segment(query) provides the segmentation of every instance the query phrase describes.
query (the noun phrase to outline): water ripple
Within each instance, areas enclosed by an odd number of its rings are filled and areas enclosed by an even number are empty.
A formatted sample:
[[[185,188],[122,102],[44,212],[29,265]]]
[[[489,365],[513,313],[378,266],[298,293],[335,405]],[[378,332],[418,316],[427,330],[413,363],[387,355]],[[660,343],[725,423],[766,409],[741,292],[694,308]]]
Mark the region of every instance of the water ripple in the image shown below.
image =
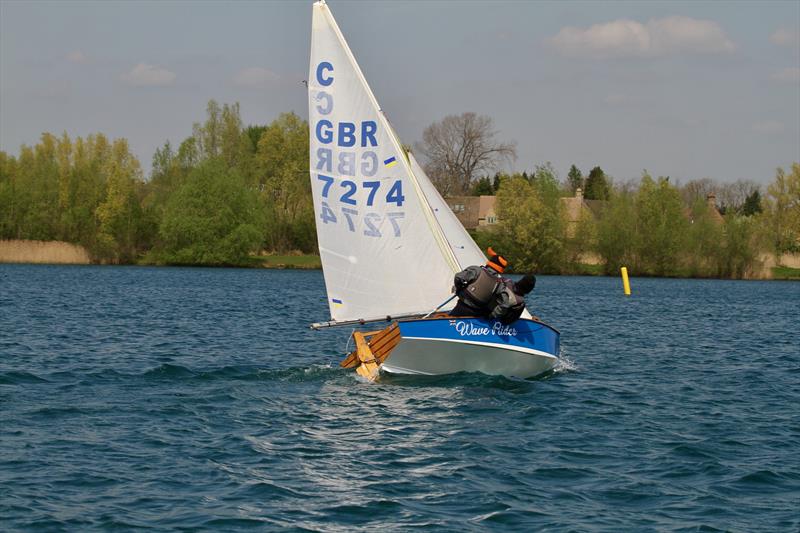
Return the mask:
[[[532,304],[537,314],[557,325],[564,335],[560,365],[546,377],[527,381],[473,374],[432,377],[387,376],[370,385],[338,366],[349,331],[308,331],[307,323],[326,317],[323,279],[318,272],[3,265],[0,334],[0,521],[3,531],[133,529],[356,531],[393,530],[630,531],[795,531],[799,530],[800,468],[795,458],[800,441],[799,338],[794,310],[800,298],[800,284],[677,280],[634,280],[634,297],[621,298],[617,279],[541,277]]]

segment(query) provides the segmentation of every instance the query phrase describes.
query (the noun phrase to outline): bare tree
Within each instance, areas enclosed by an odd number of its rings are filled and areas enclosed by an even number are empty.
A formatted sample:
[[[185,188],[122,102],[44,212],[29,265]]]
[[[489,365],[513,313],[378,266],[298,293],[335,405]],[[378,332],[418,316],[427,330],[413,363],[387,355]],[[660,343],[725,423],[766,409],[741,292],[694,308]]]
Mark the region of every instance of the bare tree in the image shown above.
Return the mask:
[[[683,200],[686,205],[691,206],[698,200],[706,201],[707,195],[718,192],[719,185],[710,178],[703,178],[688,181],[680,190]]]
[[[427,159],[425,169],[442,195],[446,196],[467,194],[471,188],[472,181],[484,174],[493,174],[497,167],[505,162],[516,159],[516,147],[514,142],[502,143],[495,140],[496,132],[493,128],[493,120],[487,116],[481,116],[468,112],[458,116],[450,115],[426,128],[423,133],[423,142],[416,145],[418,149]]]
[[[722,186],[718,192],[717,197],[722,208],[726,211],[730,210],[739,211],[745,203],[748,197],[755,191],[761,190],[759,184],[749,180],[740,180],[733,183],[727,183]]]

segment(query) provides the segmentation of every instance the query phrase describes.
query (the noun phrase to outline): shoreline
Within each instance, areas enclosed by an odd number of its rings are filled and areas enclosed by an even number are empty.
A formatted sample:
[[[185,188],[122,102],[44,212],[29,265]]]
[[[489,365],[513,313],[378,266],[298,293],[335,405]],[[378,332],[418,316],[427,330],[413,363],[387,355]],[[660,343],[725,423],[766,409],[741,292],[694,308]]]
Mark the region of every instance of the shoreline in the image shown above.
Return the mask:
[[[40,264],[47,265],[142,266],[265,269],[278,270],[322,270],[320,256],[315,254],[267,254],[250,256],[246,261],[240,264],[175,264],[154,262],[143,259],[135,262],[119,263],[95,262],[85,248],[79,245],[58,241],[4,240],[0,240],[0,264]],[[662,276],[636,275],[631,276],[637,278],[699,279],[739,280],[746,281],[800,281],[800,268],[780,264],[774,261],[772,265],[763,267],[761,272],[769,272],[768,276],[737,278],[670,275]],[[556,273],[550,275],[569,276],[607,277],[614,278],[619,276],[604,274],[599,265],[577,264],[574,272],[566,273]]]
[[[10,262],[0,261],[0,265],[23,265],[93,267],[133,267],[182,268],[193,268],[271,270],[322,270],[320,265],[313,264],[273,263],[264,262],[260,264],[226,265],[180,264],[128,263],[67,263],[45,262]],[[697,280],[739,281],[743,282],[772,281],[800,281],[800,269],[784,267],[774,267],[781,272],[769,277],[727,278],[719,277],[631,275],[631,279],[674,279]],[[536,275],[541,276],[586,277],[597,278],[609,278],[616,279],[620,277],[616,275],[581,273],[550,273]],[[318,258],[318,256],[296,256],[304,258]],[[512,275],[522,275],[522,273],[507,272]]]

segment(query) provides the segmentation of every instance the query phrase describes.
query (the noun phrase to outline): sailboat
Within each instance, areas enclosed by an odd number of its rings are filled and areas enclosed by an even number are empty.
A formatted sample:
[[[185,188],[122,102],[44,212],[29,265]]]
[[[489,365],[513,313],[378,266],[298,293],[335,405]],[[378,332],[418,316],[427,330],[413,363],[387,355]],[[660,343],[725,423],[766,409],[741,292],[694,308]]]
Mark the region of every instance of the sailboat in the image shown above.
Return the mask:
[[[327,4],[322,0],[313,3],[311,51],[308,85],[310,140],[310,172],[319,248],[331,320],[312,324],[313,329],[335,326],[381,326],[371,331],[354,330],[355,350],[340,363],[368,379],[376,379],[381,372],[430,375],[473,372],[527,379],[553,370],[559,350],[559,331],[524,312],[520,319],[508,325],[486,318],[454,317],[447,314],[454,274],[471,265],[482,264],[487,260],[410,152],[404,149],[369,86]]]

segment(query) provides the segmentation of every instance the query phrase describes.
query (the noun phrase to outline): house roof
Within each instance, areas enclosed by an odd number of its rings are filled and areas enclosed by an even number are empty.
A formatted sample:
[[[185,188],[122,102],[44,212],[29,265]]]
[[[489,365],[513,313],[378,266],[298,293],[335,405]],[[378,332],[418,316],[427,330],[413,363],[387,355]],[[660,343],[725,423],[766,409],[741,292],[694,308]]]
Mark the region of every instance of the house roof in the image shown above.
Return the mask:
[[[486,217],[495,213],[496,196],[492,195],[481,195],[479,198],[478,219],[483,219],[488,218]]]
[[[584,199],[580,194],[573,197],[562,197],[560,200],[564,206],[566,213],[567,220],[571,222],[576,222],[580,219],[581,211],[584,209],[588,210],[590,214],[596,218],[599,217],[603,208],[607,203],[605,200],[590,200]]]

